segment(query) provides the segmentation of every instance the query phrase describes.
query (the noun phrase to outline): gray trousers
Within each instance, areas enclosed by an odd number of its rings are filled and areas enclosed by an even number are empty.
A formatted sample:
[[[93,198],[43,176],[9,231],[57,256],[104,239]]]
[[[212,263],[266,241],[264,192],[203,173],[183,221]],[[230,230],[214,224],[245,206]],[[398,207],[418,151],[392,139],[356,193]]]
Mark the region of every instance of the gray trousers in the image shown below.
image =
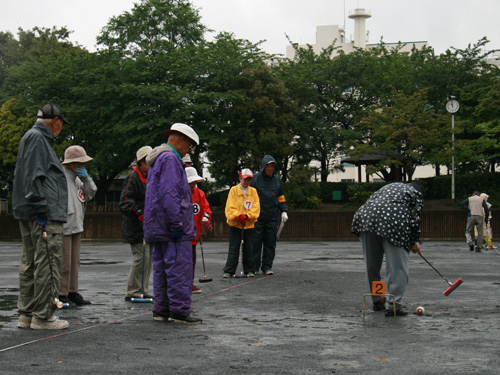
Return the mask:
[[[58,296],[62,270],[62,257],[63,223],[48,221],[46,225],[46,231],[48,236],[47,241],[43,240],[42,232],[36,220],[28,221],[21,220],[19,223],[22,237],[22,253],[20,262],[19,279],[19,286],[18,309],[19,314],[31,316],[32,315],[40,319],[45,320],[51,317],[56,309],[55,300]]]
[[[69,235],[63,235],[63,266],[62,277],[60,285],[59,295],[67,297],[69,293],[75,293],[79,291],[78,284],[80,263],[81,233],[77,233]]]
[[[481,247],[483,242],[483,233],[484,217],[478,215],[468,216],[466,227],[466,232],[465,232],[467,244],[470,246],[475,244],[472,239],[474,236],[474,228],[477,227],[477,232],[478,234],[476,240],[476,247]]]
[[[372,281],[381,281],[381,275],[380,273],[385,253],[386,263],[386,293],[394,295],[387,298],[388,308],[392,308],[393,301],[395,301],[397,310],[402,306],[402,300],[409,278],[409,253],[404,249],[394,245],[384,238],[372,232],[361,232],[360,237],[366,264],[366,274],[368,286],[371,293]],[[381,298],[379,297],[372,297],[374,302]]]
[[[144,249],[143,243],[136,243],[134,244],[130,244],[133,257],[133,259],[129,275],[127,287],[126,297],[131,297],[138,296],[142,293],[146,295],[149,295],[148,289],[152,266],[152,259],[151,257],[153,246],[149,243],[145,245],[145,252],[143,255]],[[141,292],[142,281],[143,283],[143,292]],[[144,265],[143,262],[143,257],[144,259]]]

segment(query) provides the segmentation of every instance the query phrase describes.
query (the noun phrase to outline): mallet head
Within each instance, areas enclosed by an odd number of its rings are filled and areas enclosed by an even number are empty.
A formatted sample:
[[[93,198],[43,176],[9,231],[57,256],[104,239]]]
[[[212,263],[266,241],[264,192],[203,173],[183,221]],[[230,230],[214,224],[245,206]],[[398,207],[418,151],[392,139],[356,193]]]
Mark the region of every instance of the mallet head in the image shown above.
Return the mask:
[[[451,284],[449,288],[445,290],[443,294],[446,296],[448,296],[452,292],[459,286],[463,283],[463,279],[461,278],[459,278],[459,279],[452,284]]]

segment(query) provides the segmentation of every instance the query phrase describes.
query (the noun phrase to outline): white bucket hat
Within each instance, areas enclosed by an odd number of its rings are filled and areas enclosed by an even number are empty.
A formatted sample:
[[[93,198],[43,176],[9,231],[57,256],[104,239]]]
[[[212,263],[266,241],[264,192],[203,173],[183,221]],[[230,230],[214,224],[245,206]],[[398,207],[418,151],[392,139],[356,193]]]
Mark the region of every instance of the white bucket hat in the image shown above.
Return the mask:
[[[186,153],[186,154],[182,159],[183,162],[186,163],[192,163],[192,161],[190,157],[189,153]]]
[[[168,140],[168,135],[176,133],[181,134],[187,137],[193,142],[195,146],[199,144],[199,137],[195,131],[189,126],[185,124],[180,123],[176,123],[172,125],[170,129],[163,132],[163,137]]]
[[[136,160],[139,161],[146,157],[148,155],[152,152],[152,147],[148,146],[142,146],[136,153]]]
[[[89,157],[86,153],[85,149],[81,146],[76,145],[68,147],[65,151],[64,156],[64,160],[61,164],[68,164],[74,162],[78,162],[85,163],[89,161],[93,160],[93,158]]]
[[[194,182],[198,183],[203,181],[203,178],[198,175],[196,169],[193,167],[187,167],[185,169],[187,177],[188,183]]]

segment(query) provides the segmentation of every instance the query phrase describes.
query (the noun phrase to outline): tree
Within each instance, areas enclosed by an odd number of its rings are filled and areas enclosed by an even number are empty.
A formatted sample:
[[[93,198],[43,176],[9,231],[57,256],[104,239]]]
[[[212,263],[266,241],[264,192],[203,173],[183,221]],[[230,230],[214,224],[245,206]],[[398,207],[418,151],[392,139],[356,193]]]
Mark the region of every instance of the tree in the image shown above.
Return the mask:
[[[26,115],[23,108],[19,106],[19,101],[14,98],[2,104],[0,108],[0,134],[3,134],[0,138],[0,153],[2,156],[0,163],[0,193],[2,197],[7,197],[9,191],[11,191],[11,187],[14,176],[14,172],[18,149],[20,141],[25,132],[29,129],[34,122],[35,114]]]
[[[348,142],[349,149],[346,153],[355,159],[366,153],[384,154],[388,156],[374,166],[368,167],[369,173],[379,172],[386,181],[395,181],[396,175],[395,170],[402,168],[407,178],[410,182],[416,166],[426,164],[433,155],[444,153],[449,148],[450,132],[446,126],[447,118],[427,106],[427,90],[422,90],[409,96],[393,90],[391,103],[373,111],[364,119],[357,124],[361,132],[365,134],[363,138],[363,143]],[[391,171],[385,169],[390,167]]]
[[[268,67],[262,65],[255,69],[245,69],[233,81],[230,89],[235,95],[221,102],[216,111],[217,121],[214,127],[207,155],[212,164],[209,168],[211,175],[217,180],[219,187],[231,185],[238,181],[238,172],[244,167],[249,167],[255,171],[259,169],[262,158],[265,154],[272,154],[282,167],[285,158],[293,152],[292,142],[293,135],[289,128],[289,122],[293,119],[294,109],[288,99],[287,91],[282,82],[272,75]]]
[[[296,53],[296,59],[276,68],[278,76],[285,81],[286,87],[290,90],[292,98],[300,108],[300,112],[293,126],[293,131],[296,138],[296,151],[294,155],[296,164],[306,165],[313,160],[319,161],[321,166],[321,181],[326,181],[329,173],[333,168],[332,162],[334,158],[344,153],[343,146],[343,141],[356,135],[352,131],[353,124],[364,116],[364,110],[375,102],[376,98],[363,83],[366,67],[365,60],[366,54],[360,50],[347,55],[340,50],[338,56],[331,58],[332,54],[337,48],[334,44],[316,54],[310,45],[308,48],[297,48]]]
[[[115,177],[128,167],[137,149],[147,144],[154,146],[164,141],[161,134],[175,122],[189,122],[184,118],[180,118],[185,106],[189,105],[189,88],[186,83],[184,71],[191,68],[183,64],[184,55],[188,54],[195,45],[201,42],[205,28],[200,22],[198,13],[187,0],[144,0],[134,5],[131,11],[111,19],[98,37],[99,51],[87,60],[87,69],[81,74],[82,83],[78,88],[80,109],[87,111],[86,124],[91,130],[87,135],[89,150],[95,157],[93,162],[98,178],[97,183],[99,190],[97,199],[102,201],[109,186]]]

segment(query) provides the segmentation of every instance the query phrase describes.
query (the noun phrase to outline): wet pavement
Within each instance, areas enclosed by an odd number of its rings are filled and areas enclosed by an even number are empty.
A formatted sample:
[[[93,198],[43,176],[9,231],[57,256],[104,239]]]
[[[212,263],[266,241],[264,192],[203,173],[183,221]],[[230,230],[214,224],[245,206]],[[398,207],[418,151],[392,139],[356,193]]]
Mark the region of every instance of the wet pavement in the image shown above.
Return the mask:
[[[410,279],[404,302],[411,314],[405,317],[389,318],[381,312],[373,312],[369,302],[363,319],[363,297],[367,290],[365,283],[364,263],[359,242],[279,242],[273,276],[258,275],[254,278],[222,279],[228,242],[204,242],[206,274],[213,282],[196,284],[204,290],[201,294],[193,295],[193,315],[203,318],[203,324],[192,326],[152,321],[151,304],[136,304],[124,301],[125,287],[132,258],[127,244],[104,242],[84,242],[82,246],[80,280],[81,295],[92,301],[93,305],[59,310],[57,314],[71,323],[69,329],[61,331],[39,331],[17,328],[16,302],[18,289],[18,269],[21,242],[0,242],[0,361],[2,374],[96,373],[237,374],[494,374],[500,373],[499,274],[500,252],[471,253],[464,242],[425,242],[421,247],[427,259],[452,282],[462,276],[464,283],[446,298],[443,293],[449,285],[416,254],[410,255]],[[203,276],[200,247],[195,280]],[[415,315],[416,306],[425,306],[426,315]]]

